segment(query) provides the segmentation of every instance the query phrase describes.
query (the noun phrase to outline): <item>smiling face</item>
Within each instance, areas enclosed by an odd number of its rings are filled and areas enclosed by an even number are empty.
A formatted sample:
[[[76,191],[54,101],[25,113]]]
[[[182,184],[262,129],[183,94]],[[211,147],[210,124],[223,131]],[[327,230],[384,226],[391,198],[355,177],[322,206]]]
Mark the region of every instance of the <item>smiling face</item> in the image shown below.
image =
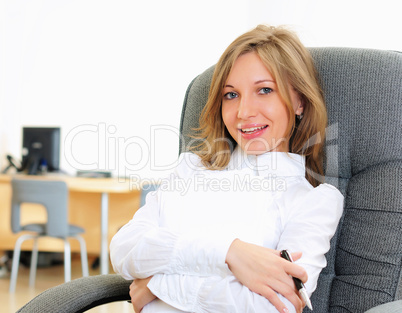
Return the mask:
[[[265,66],[258,55],[254,52],[249,52],[239,57],[235,62],[227,79],[222,92],[222,117],[225,125],[230,134],[237,143],[248,154],[260,154],[270,151],[289,152],[289,140],[288,136],[289,114],[286,106],[279,93],[276,83],[271,74]],[[297,93],[291,87],[289,91],[294,110],[297,115],[301,114],[303,110]]]

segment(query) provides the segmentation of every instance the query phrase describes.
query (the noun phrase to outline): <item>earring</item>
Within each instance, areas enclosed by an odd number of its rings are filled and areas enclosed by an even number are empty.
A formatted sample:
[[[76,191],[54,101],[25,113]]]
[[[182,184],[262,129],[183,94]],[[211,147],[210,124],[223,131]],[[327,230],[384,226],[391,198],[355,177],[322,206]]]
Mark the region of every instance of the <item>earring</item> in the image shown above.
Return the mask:
[[[296,115],[299,120],[302,120],[303,116],[303,114],[299,114],[301,115]]]

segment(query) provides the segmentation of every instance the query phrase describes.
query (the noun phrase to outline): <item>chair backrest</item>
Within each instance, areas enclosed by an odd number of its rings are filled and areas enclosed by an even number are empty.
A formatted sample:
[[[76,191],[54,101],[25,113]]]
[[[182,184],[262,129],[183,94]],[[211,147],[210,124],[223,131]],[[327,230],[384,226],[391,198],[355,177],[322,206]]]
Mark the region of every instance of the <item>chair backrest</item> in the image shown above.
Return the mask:
[[[49,236],[65,238],[68,234],[68,188],[66,183],[62,181],[58,181],[29,179],[23,179],[13,178],[11,182],[12,187],[11,216],[11,221],[12,231],[15,233],[19,232],[24,229],[24,225],[21,225],[21,221],[20,217],[21,213],[21,204],[28,203],[40,204],[45,207],[47,215],[47,220],[45,230],[45,234]]]
[[[159,186],[158,184],[153,184],[149,183],[151,184],[145,184],[141,187],[140,202],[140,207],[144,206],[146,202],[146,198],[149,192],[155,191]]]
[[[345,211],[337,232],[331,243],[331,249],[327,255],[328,266],[321,273],[317,289],[312,298],[314,312],[362,312],[377,305],[402,298],[402,54],[397,52],[363,49],[341,48],[310,48],[320,78],[327,107],[329,120],[326,139],[325,181],[339,188],[345,196]],[[180,152],[188,151],[194,143],[194,139],[190,136],[198,125],[199,115],[207,100],[210,83],[214,67],[211,67],[193,80],[187,90],[182,111],[180,130]]]

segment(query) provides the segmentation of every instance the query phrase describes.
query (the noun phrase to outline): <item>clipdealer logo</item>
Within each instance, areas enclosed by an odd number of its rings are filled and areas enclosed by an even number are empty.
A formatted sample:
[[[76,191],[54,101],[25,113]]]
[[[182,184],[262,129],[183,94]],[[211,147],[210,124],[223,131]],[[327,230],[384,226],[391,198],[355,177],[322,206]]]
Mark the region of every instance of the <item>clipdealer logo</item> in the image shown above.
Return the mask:
[[[178,159],[170,162],[165,159],[163,155],[157,160],[157,143],[163,141],[168,136],[174,136],[183,143],[185,142],[189,146],[198,140],[185,141],[178,128],[168,125],[152,125],[150,128],[150,140],[148,141],[139,136],[122,137],[117,135],[117,127],[114,125],[108,125],[104,123],[96,124],[85,124],[77,126],[70,130],[67,134],[64,141],[64,155],[68,164],[77,170],[83,170],[94,171],[99,170],[112,171],[114,175],[123,180],[130,179],[134,187],[137,181],[146,181],[146,178],[134,174],[143,168],[148,167],[153,171],[158,171],[173,170],[179,163]],[[331,183],[336,186],[339,184],[337,180],[339,168],[339,148],[338,150],[339,130],[338,123],[334,123],[326,128],[325,147],[326,151],[325,155],[326,175],[331,177]],[[199,186],[207,185],[211,188],[216,185],[225,188],[225,182],[217,182],[204,178]],[[306,143],[304,149],[306,149],[310,146],[321,142],[322,138],[317,134],[310,138]],[[88,147],[92,149],[90,158],[83,158],[81,149],[78,143],[84,141],[84,150]],[[326,181],[324,177],[308,168],[305,169],[308,173],[321,182]],[[239,188],[247,182],[238,180],[237,184]],[[280,182],[276,181],[270,188],[274,185],[276,189],[280,188]],[[187,164],[192,168],[196,167],[196,164]],[[224,137],[217,140],[229,140]],[[189,151],[186,147],[183,151]],[[252,181],[248,182],[252,185]]]
[[[154,125],[150,127],[150,142],[139,136],[122,137],[117,135],[117,127],[114,125],[108,125],[105,123],[100,123],[96,125],[92,124],[86,124],[77,126],[70,130],[67,134],[64,141],[64,155],[66,160],[69,165],[78,170],[91,171],[99,170],[116,171],[119,178],[125,178],[131,173],[142,169],[148,166],[153,170],[167,170],[172,169],[177,165],[177,161],[168,163],[156,159],[156,141],[172,135],[179,137],[180,133],[177,128],[167,125]],[[88,151],[89,147],[94,151],[90,151],[90,156],[83,156],[82,150]],[[81,143],[86,140],[86,144]]]

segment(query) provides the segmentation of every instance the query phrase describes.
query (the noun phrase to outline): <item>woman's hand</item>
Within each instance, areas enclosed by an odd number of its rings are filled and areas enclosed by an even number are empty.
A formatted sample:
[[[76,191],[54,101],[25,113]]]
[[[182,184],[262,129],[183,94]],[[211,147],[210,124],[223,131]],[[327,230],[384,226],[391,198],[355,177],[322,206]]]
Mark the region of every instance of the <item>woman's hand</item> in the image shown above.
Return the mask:
[[[157,298],[154,294],[153,295],[147,286],[148,283],[152,277],[148,277],[150,278],[142,279],[135,279],[130,286],[130,293],[131,300],[134,310],[135,313],[137,313],[141,312],[141,311],[145,305]]]
[[[307,282],[307,273],[303,268],[280,257],[279,251],[274,250],[241,241],[242,240],[235,239],[230,247],[226,257],[226,262],[234,275],[240,282],[254,292],[263,296],[267,299],[276,307],[279,312],[289,312],[287,308],[277,295],[276,292],[282,295],[290,301],[294,306],[297,312],[302,312],[304,304],[296,288],[291,276],[299,278],[303,282]],[[301,257],[301,253],[292,253],[293,260],[297,260]]]

